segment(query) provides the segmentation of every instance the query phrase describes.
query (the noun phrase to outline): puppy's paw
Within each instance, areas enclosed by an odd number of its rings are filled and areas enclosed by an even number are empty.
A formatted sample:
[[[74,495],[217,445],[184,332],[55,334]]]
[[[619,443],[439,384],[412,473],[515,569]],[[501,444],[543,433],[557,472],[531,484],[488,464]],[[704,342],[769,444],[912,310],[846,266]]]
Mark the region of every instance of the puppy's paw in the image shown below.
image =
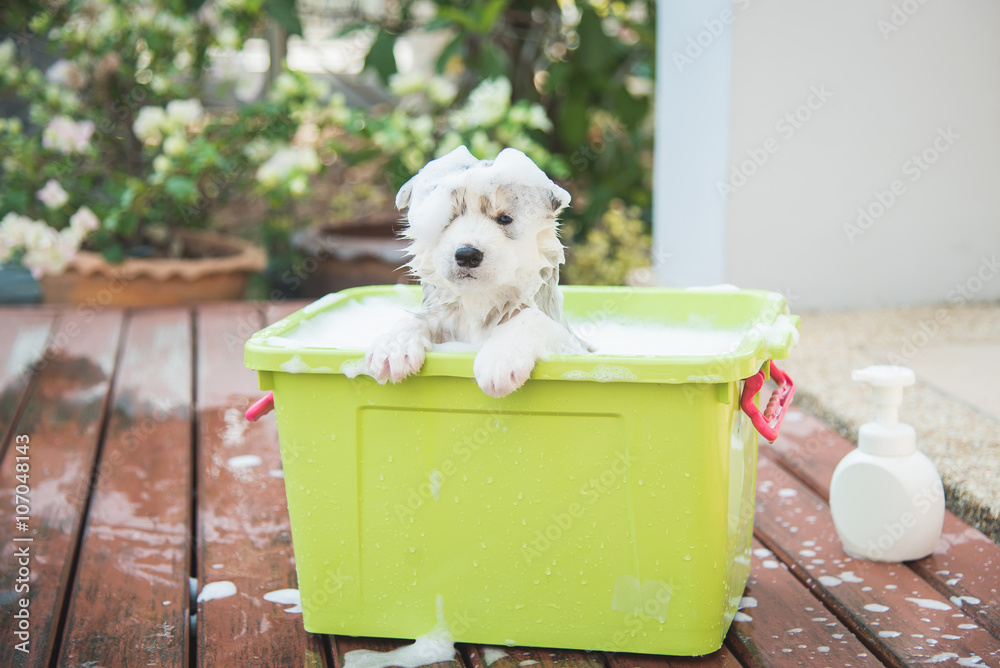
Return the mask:
[[[526,354],[522,351],[513,352],[508,350],[504,350],[502,346],[493,346],[487,345],[477,354],[474,364],[474,374],[478,384],[485,394],[495,398],[501,398],[513,392],[522,386],[529,377],[536,361],[533,355]]]
[[[399,382],[409,375],[418,371],[424,363],[426,349],[430,343],[424,336],[410,332],[391,332],[377,338],[369,348],[365,358],[371,375],[382,385],[387,381]]]

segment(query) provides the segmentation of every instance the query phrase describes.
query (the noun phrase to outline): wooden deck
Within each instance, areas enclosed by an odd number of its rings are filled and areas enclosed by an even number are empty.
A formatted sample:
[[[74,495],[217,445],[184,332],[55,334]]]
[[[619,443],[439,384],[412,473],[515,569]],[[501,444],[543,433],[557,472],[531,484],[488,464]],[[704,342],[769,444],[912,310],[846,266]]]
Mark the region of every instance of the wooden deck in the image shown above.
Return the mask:
[[[343,666],[345,653],[357,649],[391,650],[406,641],[310,635],[301,630],[301,616],[263,598],[269,592],[296,587],[274,418],[247,425],[240,414],[258,396],[255,375],[242,366],[242,343],[253,332],[301,305],[229,304],[209,307],[147,310],[0,308],[0,503],[6,518],[0,524],[2,619],[0,666]],[[760,449],[753,569],[744,604],[722,650],[708,657],[684,658],[506,647],[504,658],[479,646],[459,645],[454,668],[516,668],[536,661],[543,668],[665,668],[672,666],[900,666],[917,664],[1000,666],[1000,547],[949,514],[937,553],[908,565],[854,561],[841,551],[826,502],[832,468],[852,446],[812,417],[796,410],[787,417],[778,442]],[[234,596],[196,603],[197,591],[215,581],[232,581],[238,590]],[[233,456],[259,456],[260,464],[239,468],[225,465]]]

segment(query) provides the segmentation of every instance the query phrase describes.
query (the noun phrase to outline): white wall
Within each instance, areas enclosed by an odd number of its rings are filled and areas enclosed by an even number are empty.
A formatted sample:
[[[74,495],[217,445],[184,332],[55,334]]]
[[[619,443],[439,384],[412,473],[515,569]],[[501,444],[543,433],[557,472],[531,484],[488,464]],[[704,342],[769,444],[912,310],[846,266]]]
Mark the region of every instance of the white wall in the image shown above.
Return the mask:
[[[745,165],[746,181],[732,180],[726,234],[726,281],[745,287],[760,287],[786,293],[794,310],[859,308],[962,301],[959,285],[972,300],[1000,300],[1000,267],[988,261],[1000,257],[1000,1],[987,0],[842,0],[833,3],[790,0],[734,0],[731,166]],[[888,204],[866,229],[857,228],[859,206],[879,214],[879,194]],[[926,151],[934,163],[922,169],[912,158]],[[747,162],[751,150],[762,166]],[[790,121],[785,115],[798,112],[800,120]]]

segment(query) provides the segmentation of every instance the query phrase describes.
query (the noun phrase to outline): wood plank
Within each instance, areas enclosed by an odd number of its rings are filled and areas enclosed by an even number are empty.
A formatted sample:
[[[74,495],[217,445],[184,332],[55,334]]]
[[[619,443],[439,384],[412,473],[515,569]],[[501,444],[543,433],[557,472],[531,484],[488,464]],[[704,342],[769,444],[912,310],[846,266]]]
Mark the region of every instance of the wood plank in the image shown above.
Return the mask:
[[[237,593],[228,598],[199,602],[197,620],[197,664],[201,666],[326,666],[322,638],[304,632],[301,614],[287,611],[290,606],[264,600],[266,593],[296,588],[290,530],[274,415],[249,424],[242,414],[251,401],[260,397],[255,373],[243,367],[243,342],[264,325],[258,306],[250,304],[203,307],[197,311],[197,454],[197,579],[201,587],[210,582],[227,581],[234,583]]]
[[[607,653],[606,658],[609,668],[741,668],[742,664],[726,646],[710,655],[695,657],[678,657],[621,653]]]
[[[904,564],[890,564],[854,559],[844,553],[835,531],[827,504],[799,479],[767,456],[760,456],[758,464],[758,486],[755,536],[788,565],[796,576],[817,594],[826,606],[887,665],[902,666],[946,658],[973,662],[977,657],[987,665],[994,665],[1000,658],[1000,645],[990,633]]]
[[[0,322],[4,323],[0,330],[0,402],[0,444],[0,448],[6,447],[8,431],[22,404],[36,365],[44,355],[56,316],[55,312],[47,309],[19,308],[0,308]]]
[[[15,509],[16,487],[26,482],[28,489],[27,531],[18,530],[12,516],[0,524],[0,559],[11,566],[0,571],[0,591],[27,601],[32,623],[28,655],[17,652],[12,641],[0,644],[0,666],[49,666],[61,619],[64,600],[82,525],[105,412],[105,401],[111,385],[122,321],[119,310],[100,314],[93,322],[79,330],[41,370],[33,391],[13,432],[20,437],[7,450],[0,466],[0,508]],[[13,612],[20,607],[12,600],[3,602],[9,613],[0,618],[0,633],[5,638],[15,638]],[[23,558],[31,574],[26,578],[20,577],[14,565]],[[15,595],[17,586],[29,588]]]
[[[192,351],[191,318],[187,310],[134,311],[128,323],[112,400],[112,410],[99,463],[100,471],[90,507],[58,665],[145,666],[184,666],[188,658],[189,602],[188,597],[191,548],[192,441],[191,436]]]
[[[462,654],[470,668],[517,668],[522,665],[540,668],[604,668],[603,652],[588,652],[576,650],[497,646],[469,645],[461,645]],[[642,655],[624,655],[620,656],[643,656]]]
[[[726,643],[743,664],[750,666],[812,665],[866,667],[883,665],[797,578],[755,539],[750,577],[740,611],[730,630]]]
[[[951,600],[969,610],[971,615],[1000,639],[1000,546],[947,510],[941,539],[934,553],[927,558],[908,563],[910,567]],[[841,459],[854,449],[854,445],[810,415],[797,409],[786,416],[781,435],[771,447],[762,443],[762,449],[794,472],[825,500],[829,500],[829,488],[833,471]]]

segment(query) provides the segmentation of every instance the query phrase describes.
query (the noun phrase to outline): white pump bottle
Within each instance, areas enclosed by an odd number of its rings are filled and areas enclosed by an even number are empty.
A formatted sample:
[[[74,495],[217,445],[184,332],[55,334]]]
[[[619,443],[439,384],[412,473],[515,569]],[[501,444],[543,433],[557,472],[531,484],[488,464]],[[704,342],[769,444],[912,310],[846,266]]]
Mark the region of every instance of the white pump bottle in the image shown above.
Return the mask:
[[[898,408],[902,401],[903,387],[915,384],[915,375],[910,368],[895,366],[871,366],[851,373],[853,380],[871,384],[877,412],[876,422],[861,425],[858,449],[845,456],[834,471],[830,491],[830,505],[836,529],[847,554],[869,560],[895,562],[919,559],[933,552],[940,538],[944,516],[944,495],[941,479],[930,459],[916,449],[915,431],[911,426],[898,422]]]

